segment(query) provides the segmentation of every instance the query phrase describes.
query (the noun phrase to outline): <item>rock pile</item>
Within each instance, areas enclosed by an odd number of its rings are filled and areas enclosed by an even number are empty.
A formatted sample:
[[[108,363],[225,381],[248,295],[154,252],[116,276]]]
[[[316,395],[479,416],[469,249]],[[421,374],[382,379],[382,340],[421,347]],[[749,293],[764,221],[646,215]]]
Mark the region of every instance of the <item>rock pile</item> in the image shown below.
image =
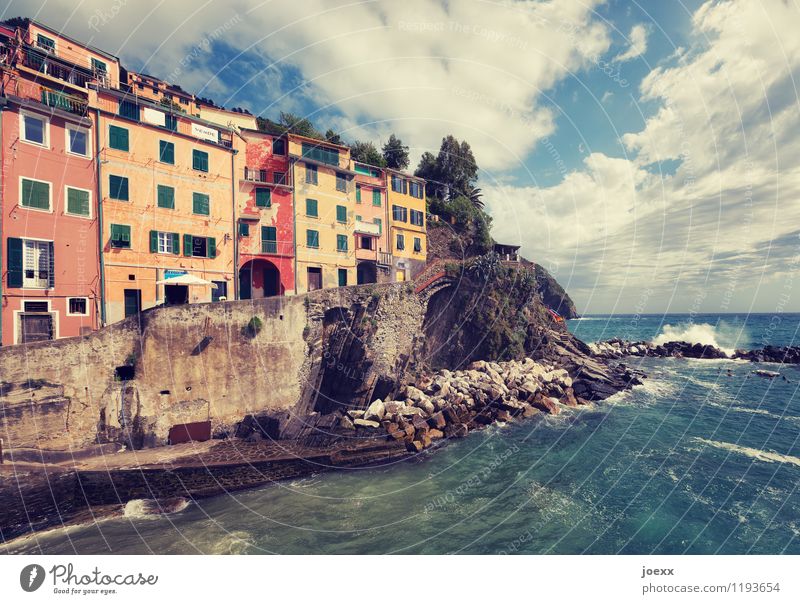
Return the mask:
[[[391,439],[404,441],[409,451],[420,451],[430,446],[438,439],[465,437],[469,431],[485,427],[495,422],[509,422],[516,418],[529,418],[541,413],[558,414],[562,406],[574,407],[591,404],[574,393],[572,380],[567,371],[547,364],[538,363],[528,358],[523,361],[495,362],[477,361],[464,370],[455,371],[443,370],[419,380],[416,385],[403,386],[392,396],[392,400],[375,400],[364,410],[351,410],[341,416],[339,422],[341,428],[369,433],[383,429]]]
[[[756,362],[767,362],[789,364],[800,364],[800,346],[767,346],[763,348],[749,351],[737,350],[730,356],[720,349],[711,345],[693,344],[686,342],[670,342],[660,345],[656,345],[645,341],[633,342],[617,339],[588,344],[589,348],[595,356],[606,359],[618,359],[625,356],[654,357],[676,357],[706,359],[741,359]]]

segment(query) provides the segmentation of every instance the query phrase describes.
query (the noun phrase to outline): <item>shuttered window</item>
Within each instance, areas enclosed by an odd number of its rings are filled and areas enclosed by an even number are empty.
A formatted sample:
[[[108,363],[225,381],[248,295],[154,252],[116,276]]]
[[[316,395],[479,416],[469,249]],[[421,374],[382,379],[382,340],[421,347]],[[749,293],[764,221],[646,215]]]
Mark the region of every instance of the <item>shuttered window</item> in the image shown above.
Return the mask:
[[[79,216],[89,217],[91,212],[90,207],[90,192],[85,190],[77,189],[71,187],[67,187],[67,213]]]
[[[118,114],[122,117],[137,121],[139,120],[139,109],[138,105],[134,102],[125,100],[121,100],[119,104]]]
[[[129,199],[129,193],[128,178],[114,175],[109,175],[109,197],[113,199],[128,201]]]
[[[344,252],[348,251],[348,239],[347,235],[337,235],[337,251]]]
[[[413,251],[419,253],[422,251],[421,246],[421,238],[417,237],[414,237]]]
[[[307,247],[312,248],[319,248],[319,232],[315,230],[307,230]]]
[[[193,193],[193,213],[201,215],[210,215],[210,203],[208,194],[197,193]]]
[[[362,201],[361,192],[362,194],[361,186],[360,184],[356,184],[356,203],[361,203]]]
[[[174,165],[175,161],[174,156],[174,143],[166,141],[161,140],[159,143],[159,160],[161,163],[172,164]]]
[[[203,151],[198,150],[194,149],[193,154],[192,165],[194,170],[208,172],[209,170],[208,153]]]
[[[305,177],[306,183],[315,185],[318,184],[318,171],[316,166],[312,165],[306,164]]]
[[[42,289],[54,287],[54,271],[53,242],[27,240],[23,240],[23,280],[22,287],[27,288],[40,288]]]
[[[270,226],[261,226],[262,253],[277,253],[277,231],[276,227]]]
[[[306,199],[306,216],[313,217],[318,217],[318,207],[317,200],[313,199]]]
[[[347,210],[346,206],[340,205],[336,205],[336,220],[341,223],[347,223]]]
[[[260,187],[255,189],[255,201],[257,207],[271,207],[271,191],[267,188]]]
[[[131,227],[128,225],[111,224],[111,235],[110,242],[112,247],[117,248],[131,248]]]
[[[112,125],[109,125],[109,146],[113,149],[129,152],[129,133],[128,129]]]
[[[175,207],[175,190],[173,187],[162,185],[157,185],[157,204],[159,208],[174,209]]]
[[[178,254],[180,250],[180,240],[178,233],[163,232],[151,230],[150,233],[150,253]]]
[[[22,178],[20,206],[24,207],[47,210],[51,210],[50,203],[50,183]]]
[[[382,202],[381,201],[381,193],[379,189],[373,189],[372,194],[372,200],[373,206],[380,207]]]

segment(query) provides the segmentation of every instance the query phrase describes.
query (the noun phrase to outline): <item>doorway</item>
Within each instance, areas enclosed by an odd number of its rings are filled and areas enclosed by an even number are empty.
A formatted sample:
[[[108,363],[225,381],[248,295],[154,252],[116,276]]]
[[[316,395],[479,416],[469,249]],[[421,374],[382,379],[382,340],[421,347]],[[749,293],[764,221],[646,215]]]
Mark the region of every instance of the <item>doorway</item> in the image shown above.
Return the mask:
[[[312,291],[322,289],[322,269],[318,267],[310,267],[307,269],[308,291]]]
[[[124,289],[124,314],[125,318],[141,313],[141,290],[137,289]]]
[[[189,301],[189,287],[185,285],[165,285],[165,305],[178,305],[187,304]]]

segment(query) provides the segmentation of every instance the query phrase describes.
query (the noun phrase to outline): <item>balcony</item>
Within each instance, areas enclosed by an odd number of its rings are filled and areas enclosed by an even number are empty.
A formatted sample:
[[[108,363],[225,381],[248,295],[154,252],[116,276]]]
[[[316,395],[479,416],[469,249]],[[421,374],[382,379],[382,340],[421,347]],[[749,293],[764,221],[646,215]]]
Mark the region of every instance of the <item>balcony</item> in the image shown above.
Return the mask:
[[[61,80],[70,84],[80,87],[86,87],[87,83],[95,81],[96,77],[88,70],[83,70],[77,66],[62,61],[53,55],[41,50],[37,50],[33,48],[23,48],[22,65],[30,69],[55,79]]]
[[[262,240],[261,251],[263,253],[273,254],[277,254],[277,241],[271,240]]]
[[[378,252],[377,257],[377,264],[380,266],[384,266],[388,267],[392,266],[393,262],[393,256],[391,253],[383,252]]]
[[[50,107],[58,109],[84,117],[87,115],[88,103],[86,100],[79,97],[51,90],[46,88],[41,88],[41,102]]]
[[[366,222],[359,220],[355,220],[355,232],[361,234],[375,236],[380,236],[381,232],[381,228],[378,224]]]
[[[243,179],[244,181],[258,184],[266,184],[289,187],[288,176],[286,172],[273,171],[271,180],[269,177],[268,170],[264,169],[255,169],[245,167]]]

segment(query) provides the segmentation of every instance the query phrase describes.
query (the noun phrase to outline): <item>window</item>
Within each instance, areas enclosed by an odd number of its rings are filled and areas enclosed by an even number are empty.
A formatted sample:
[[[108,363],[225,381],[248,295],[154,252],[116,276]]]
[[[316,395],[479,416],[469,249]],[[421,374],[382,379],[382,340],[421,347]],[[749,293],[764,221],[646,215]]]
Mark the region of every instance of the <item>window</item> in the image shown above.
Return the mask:
[[[404,250],[405,248],[404,235],[402,234],[397,234],[396,237],[396,249],[399,250]]]
[[[171,209],[175,209],[175,191],[174,187],[163,185],[157,185],[157,206],[161,208]]]
[[[274,172],[273,173],[273,182],[276,184],[286,185],[286,172],[276,171]]]
[[[378,225],[379,227],[379,234],[382,234],[382,220],[379,218],[374,218],[374,224]]]
[[[89,190],[80,189],[66,186],[66,213],[73,215],[87,217],[91,216],[90,198],[91,194]]]
[[[305,179],[306,183],[315,185],[318,184],[318,172],[317,167],[312,165],[306,164],[306,170]]]
[[[274,139],[272,149],[274,155],[286,155],[286,144],[285,140],[281,139]]]
[[[238,225],[238,233],[240,237],[249,237],[249,224],[244,222],[240,222]]]
[[[51,187],[50,183],[26,178],[21,178],[21,191],[20,204],[22,207],[50,211],[51,209]]]
[[[372,250],[372,237],[362,236],[360,238],[360,248],[363,249],[368,250]]]
[[[120,100],[119,104],[118,113],[119,116],[136,121],[140,120],[139,119],[139,107],[135,102],[126,100]]]
[[[348,278],[348,273],[347,269],[339,268],[338,271],[338,285],[341,287],[347,286]]]
[[[161,163],[170,164],[174,165],[175,161],[174,156],[174,143],[162,140],[159,140],[159,160]]]
[[[423,187],[419,182],[411,181],[409,184],[409,195],[416,198],[421,199],[423,198]]]
[[[210,215],[210,200],[209,195],[195,192],[193,195],[193,213],[200,215]]]
[[[131,227],[128,225],[123,225],[111,224],[111,234],[110,243],[112,248],[124,248],[131,249]]]
[[[336,190],[342,192],[347,192],[347,176],[344,174],[336,172]]]
[[[216,245],[215,238],[209,237],[199,237],[188,234],[184,234],[184,256],[195,257],[216,258]]]
[[[410,224],[418,226],[423,226],[424,222],[424,216],[422,211],[412,210],[410,212]]]
[[[318,217],[318,205],[317,200],[313,199],[308,199],[307,197],[306,202],[306,216],[311,217]]]
[[[373,206],[380,207],[381,205],[381,193],[379,189],[373,189],[372,194],[372,200]]]
[[[270,253],[274,254],[277,253],[277,231],[276,227],[270,226],[262,226],[261,231],[262,253]]]
[[[114,175],[109,175],[109,197],[112,199],[127,201],[129,200],[129,195],[128,178]]]
[[[126,128],[110,125],[109,128],[109,146],[113,149],[129,152],[129,133]]]
[[[35,288],[44,289],[54,287],[53,254],[53,242],[29,240],[22,240],[22,280],[21,287],[26,288]]]
[[[75,127],[67,124],[65,128],[66,136],[66,142],[67,152],[84,157],[89,157],[89,136],[87,130]]]
[[[417,253],[421,253],[422,249],[421,242],[421,238],[417,237],[414,237],[413,246],[413,251]]]
[[[324,147],[311,143],[302,143],[302,156],[306,158],[314,160],[331,165],[338,166],[339,162],[339,151],[336,149],[332,149]]]
[[[106,63],[95,58],[91,58],[91,67],[94,72],[99,72],[105,74],[107,73],[107,67]]]
[[[337,251],[342,252],[346,252],[348,249],[348,239],[347,235],[343,235],[339,234],[341,235],[337,235]]]
[[[393,220],[403,222],[407,222],[407,208],[402,206],[394,205],[392,207],[392,214]]]
[[[55,52],[55,40],[44,35],[38,32],[36,43],[37,47],[42,49],[50,53]]]
[[[347,210],[346,206],[340,205],[336,205],[336,218],[337,222],[343,223],[347,223]]]
[[[227,299],[227,285],[228,285],[226,281],[212,281],[213,286],[211,292],[212,290],[212,302],[215,302]]]
[[[356,184],[356,203],[360,203],[362,202],[361,193],[361,186],[360,184]]]
[[[84,297],[80,297],[76,298],[67,298],[68,306],[67,315],[70,316],[74,315],[79,316],[88,316],[88,299]]]
[[[43,146],[48,146],[49,142],[49,121],[43,118],[26,113],[20,113],[21,123],[22,140],[31,143]]]
[[[267,188],[259,187],[255,189],[255,203],[257,207],[271,207],[271,191]]]
[[[166,115],[165,124],[165,128],[173,132],[177,131],[178,127],[178,120],[176,116],[170,115]]]
[[[180,103],[186,105],[190,104],[189,103],[189,100],[185,98],[181,97],[180,99]]]
[[[208,157],[208,153],[203,151],[197,150],[193,150],[192,165],[194,170],[205,172],[209,172]]]
[[[150,233],[150,252],[153,253],[174,254],[175,255],[179,254],[180,249],[179,234],[177,233],[164,232],[151,230]]]
[[[392,175],[391,180],[391,185],[392,191],[400,193],[406,194],[407,190],[407,182],[401,177],[396,175]]]
[[[307,230],[306,235],[307,233],[307,239],[306,243],[307,247],[312,248],[319,248],[319,232],[315,230]]]

